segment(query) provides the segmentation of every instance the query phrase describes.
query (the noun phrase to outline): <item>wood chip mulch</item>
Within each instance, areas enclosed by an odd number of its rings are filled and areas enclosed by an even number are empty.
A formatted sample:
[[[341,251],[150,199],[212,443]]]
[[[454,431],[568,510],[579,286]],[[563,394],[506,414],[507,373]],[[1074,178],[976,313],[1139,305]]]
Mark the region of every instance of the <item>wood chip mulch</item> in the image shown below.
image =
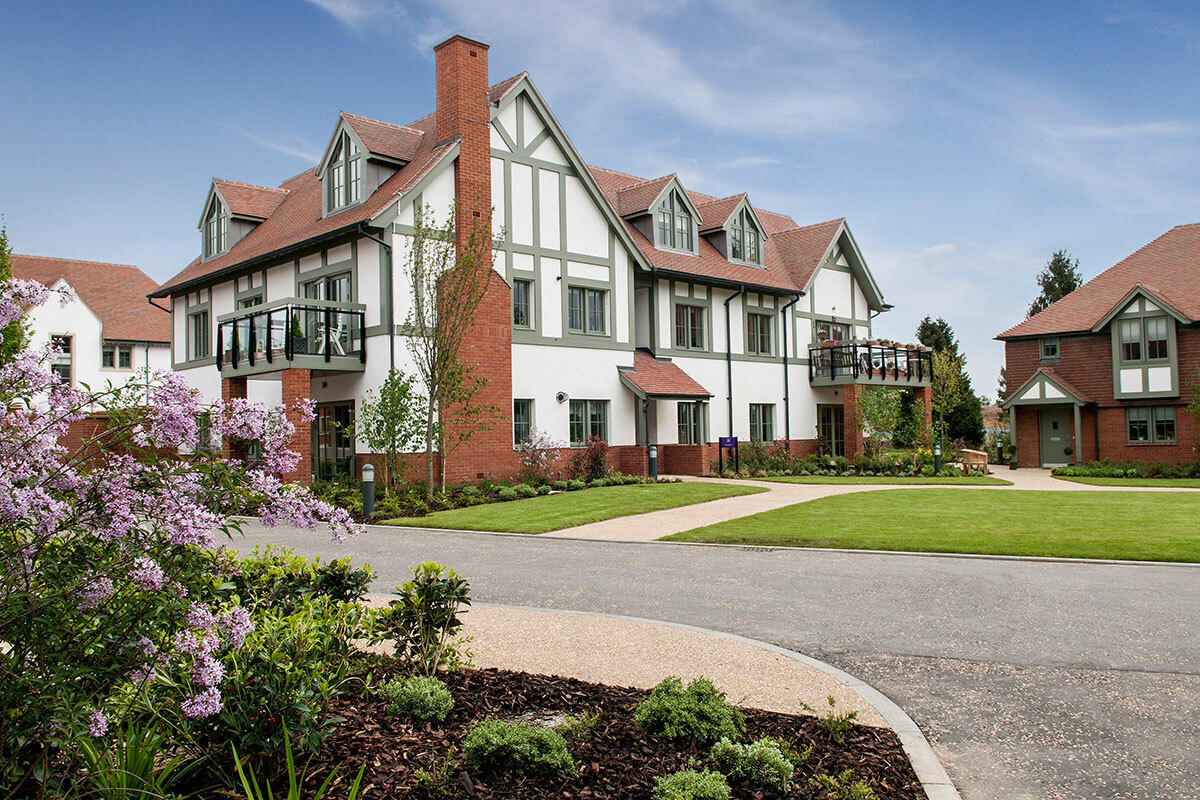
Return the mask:
[[[342,719],[322,747],[321,755],[311,763],[305,783],[317,786],[332,769],[340,767],[329,797],[338,799],[365,760],[362,800],[393,798],[477,798],[481,800],[541,800],[545,798],[576,798],[586,800],[650,800],[655,778],[687,767],[690,758],[703,770],[707,748],[646,735],[633,720],[632,710],[647,695],[647,691],[595,684],[567,678],[488,669],[462,671],[441,676],[454,696],[456,707],[444,723],[420,723],[390,714],[381,701],[358,694],[343,695],[329,710]],[[810,776],[820,773],[837,774],[848,769],[870,784],[880,799],[922,800],[925,796],[893,731],[857,725],[839,745],[815,723],[817,718],[746,709],[747,742],[766,734],[794,740],[798,751],[815,744],[813,756],[797,771],[793,787],[786,795],[731,781],[733,798],[761,800],[827,797],[825,793],[808,785]],[[512,721],[598,712],[599,721],[587,739],[567,741],[580,773],[574,777],[529,777],[507,774],[476,774],[458,763],[449,782],[441,791],[415,788],[414,772],[421,767],[431,771],[444,760],[452,747],[461,755],[461,740],[472,723],[489,717]]]

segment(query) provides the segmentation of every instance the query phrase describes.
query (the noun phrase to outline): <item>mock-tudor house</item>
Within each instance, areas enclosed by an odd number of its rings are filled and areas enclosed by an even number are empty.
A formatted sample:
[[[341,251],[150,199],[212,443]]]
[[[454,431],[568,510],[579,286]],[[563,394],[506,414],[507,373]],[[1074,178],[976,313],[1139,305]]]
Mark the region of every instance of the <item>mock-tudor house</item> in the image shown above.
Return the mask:
[[[535,427],[574,447],[596,434],[608,441],[613,468],[645,474],[649,446],[657,444],[662,472],[705,473],[720,436],[783,442],[795,452],[814,452],[819,439],[837,454],[859,451],[863,437],[851,430],[859,387],[885,383],[913,389],[928,409],[929,353],[869,345],[873,317],[888,307],[844,219],[802,227],[789,217],[755,207],[746,193],[719,199],[687,190],[675,174],[646,179],[585,164],[526,73],[489,86],[487,45],[457,35],[436,46],[436,112],[404,126],[341,113],[320,163],[273,189],[214,179],[201,212],[201,255],[153,294],[171,302],[173,365],[209,397],[249,396],[282,402],[312,396],[318,412],[296,480],[350,473],[372,455],[331,422],[348,422],[365,392],[379,385],[392,365],[412,373],[401,324],[410,306],[400,275],[416,208],[457,209],[460,238],[473,221],[491,217],[502,238],[491,261],[490,282],[466,346],[465,360],[488,381],[485,400],[503,409],[504,422],[479,433],[446,464],[450,481],[507,476],[515,467],[514,443]]]
[[[1020,466],[1046,467],[1106,459],[1179,463],[1196,460],[1200,433],[1187,408],[1200,374],[1200,225],[1178,225],[1041,312],[997,336],[1005,343],[1008,396],[1004,404],[1010,411]]]
[[[159,285],[136,266],[14,254],[11,258],[14,277],[38,282],[53,290],[69,287],[74,298],[65,304],[52,300],[30,311],[28,318],[32,345],[39,346],[53,342],[59,347],[50,367],[73,385],[86,385],[97,391],[108,385],[122,386],[148,366],[153,370],[170,370],[170,316],[163,307],[151,307],[146,296]]]

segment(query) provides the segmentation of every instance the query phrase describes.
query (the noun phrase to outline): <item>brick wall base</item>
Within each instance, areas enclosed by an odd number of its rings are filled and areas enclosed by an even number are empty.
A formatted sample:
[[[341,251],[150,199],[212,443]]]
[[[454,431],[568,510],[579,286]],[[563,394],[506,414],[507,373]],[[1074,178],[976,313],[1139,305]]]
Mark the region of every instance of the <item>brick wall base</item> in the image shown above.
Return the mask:
[[[710,470],[710,446],[702,445],[658,445],[659,475],[685,475],[694,476],[707,475]]]
[[[1184,404],[1158,403],[1153,405],[1170,405],[1176,408],[1176,444],[1128,444],[1127,437],[1125,406],[1084,406],[1080,412],[1080,431],[1075,430],[1073,415],[1070,415],[1071,435],[1078,459],[1082,464],[1097,460],[1149,462],[1163,462],[1171,464],[1195,463],[1200,457],[1200,428]],[[1038,409],[1034,406],[1018,406],[1014,408],[1017,429],[1018,467],[1041,468],[1040,444],[1038,430]]]

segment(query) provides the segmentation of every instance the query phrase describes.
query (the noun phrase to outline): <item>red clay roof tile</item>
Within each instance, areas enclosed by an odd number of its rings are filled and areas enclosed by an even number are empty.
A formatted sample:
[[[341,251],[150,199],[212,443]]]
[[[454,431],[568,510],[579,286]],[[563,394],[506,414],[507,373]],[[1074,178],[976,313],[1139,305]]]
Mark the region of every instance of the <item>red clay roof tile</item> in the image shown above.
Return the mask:
[[[619,368],[619,374],[648,396],[673,397],[699,397],[706,398],[714,396],[686,373],[683,369],[668,359],[660,359],[647,351],[639,349],[634,354],[634,368]]]
[[[388,158],[407,162],[412,161],[419,149],[424,132],[416,128],[397,125],[343,112],[339,115],[355,133],[369,153],[380,155]]]
[[[214,179],[213,184],[218,190],[226,202],[232,214],[259,219],[265,219],[273,213],[287,193],[287,189],[266,187],[221,179]]]

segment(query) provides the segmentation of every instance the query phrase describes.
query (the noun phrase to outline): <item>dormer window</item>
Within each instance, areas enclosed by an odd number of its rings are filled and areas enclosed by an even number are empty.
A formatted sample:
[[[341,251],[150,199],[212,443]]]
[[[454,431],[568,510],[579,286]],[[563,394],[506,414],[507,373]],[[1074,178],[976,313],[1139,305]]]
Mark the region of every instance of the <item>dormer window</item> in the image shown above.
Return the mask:
[[[658,246],[691,252],[694,248],[693,219],[679,193],[673,190],[661,202],[657,211],[656,233]]]
[[[224,253],[227,248],[228,240],[228,214],[218,195],[214,192],[204,219],[204,257],[207,259]]]
[[[330,212],[355,204],[361,200],[362,188],[362,157],[356,142],[347,132],[342,131],[329,163],[326,179],[327,189],[327,205]]]
[[[729,247],[730,259],[753,264],[761,264],[761,248],[760,243],[761,237],[749,209],[743,208],[734,220],[729,230]]]

